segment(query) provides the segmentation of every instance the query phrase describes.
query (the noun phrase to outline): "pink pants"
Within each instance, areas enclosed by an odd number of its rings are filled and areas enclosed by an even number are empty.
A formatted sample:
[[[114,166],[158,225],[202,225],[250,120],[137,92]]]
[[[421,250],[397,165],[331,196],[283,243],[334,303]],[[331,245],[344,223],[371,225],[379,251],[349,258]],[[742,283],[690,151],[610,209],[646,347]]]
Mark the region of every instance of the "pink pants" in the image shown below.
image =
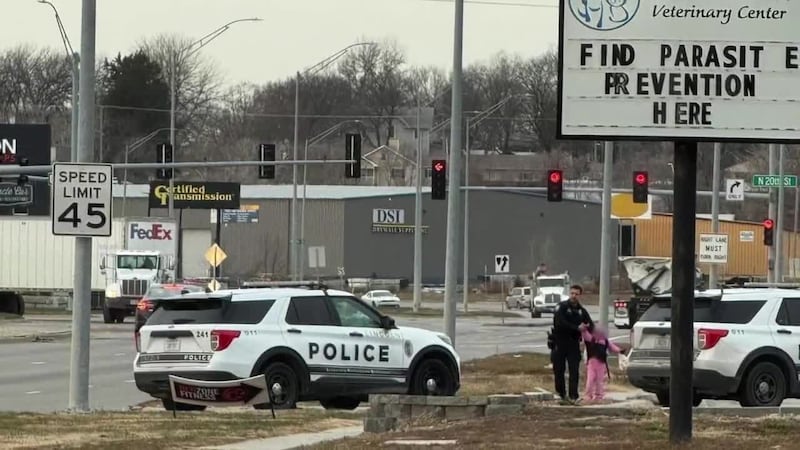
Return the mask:
[[[607,367],[600,359],[590,358],[587,362],[587,376],[585,398],[589,400],[602,400],[605,396],[607,376]]]

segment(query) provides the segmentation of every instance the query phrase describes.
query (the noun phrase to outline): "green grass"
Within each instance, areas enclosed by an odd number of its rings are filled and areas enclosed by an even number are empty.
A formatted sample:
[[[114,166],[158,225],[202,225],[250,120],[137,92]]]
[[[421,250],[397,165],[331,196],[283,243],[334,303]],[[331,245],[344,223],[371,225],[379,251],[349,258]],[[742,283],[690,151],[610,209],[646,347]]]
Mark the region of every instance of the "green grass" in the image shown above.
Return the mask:
[[[89,414],[70,414],[66,413],[44,414],[0,414],[0,448],[24,448],[139,449],[146,448],[150,450],[188,448],[219,445],[251,439],[265,438],[302,432],[310,432],[360,424],[360,418],[352,413],[332,413],[319,410],[298,409],[289,411],[276,411],[277,419],[272,419],[270,411],[230,412],[178,412],[175,419],[169,412],[105,412]]]

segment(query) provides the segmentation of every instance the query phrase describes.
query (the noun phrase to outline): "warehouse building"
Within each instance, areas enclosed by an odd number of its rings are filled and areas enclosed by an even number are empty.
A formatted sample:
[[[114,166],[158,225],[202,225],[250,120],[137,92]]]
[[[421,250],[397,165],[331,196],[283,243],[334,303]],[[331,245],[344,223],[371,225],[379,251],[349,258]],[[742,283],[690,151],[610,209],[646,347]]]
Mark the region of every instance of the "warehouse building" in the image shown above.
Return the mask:
[[[595,281],[599,275],[600,231],[600,205],[595,202],[568,200],[558,203],[548,203],[544,195],[510,191],[474,191],[470,193],[469,279],[474,284],[483,276],[495,274],[494,255],[509,255],[510,273],[526,277],[543,261],[551,272],[569,271],[575,281]],[[301,252],[305,276],[335,276],[342,270],[348,277],[413,278],[415,187],[330,186],[308,185],[303,217],[305,250]],[[222,275],[243,278],[284,275],[288,273],[291,185],[241,185],[241,205],[238,211],[224,211],[220,245],[228,256],[222,264]],[[208,210],[183,209],[178,212],[182,232],[181,259],[182,276],[207,276],[210,268],[202,256],[214,239],[216,214]],[[430,188],[423,188],[423,283],[438,284],[444,281],[447,201],[430,200]],[[128,185],[124,201],[122,186],[115,186],[114,214],[119,217],[166,216],[167,209],[148,209],[149,185]],[[298,206],[301,211],[303,187],[298,187]],[[463,259],[459,259],[459,281],[462,277]]]

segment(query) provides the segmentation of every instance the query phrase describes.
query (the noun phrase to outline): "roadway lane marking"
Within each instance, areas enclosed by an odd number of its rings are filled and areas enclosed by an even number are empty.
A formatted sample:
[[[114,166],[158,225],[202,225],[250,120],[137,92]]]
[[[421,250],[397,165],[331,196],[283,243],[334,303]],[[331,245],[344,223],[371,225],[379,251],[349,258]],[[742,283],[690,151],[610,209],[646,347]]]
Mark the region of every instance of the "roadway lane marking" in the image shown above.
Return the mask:
[[[30,363],[33,365],[42,365],[46,364],[46,362],[40,361],[35,361]]]
[[[125,356],[125,353],[116,353],[113,355],[118,357],[121,356]]]
[[[125,380],[124,383],[135,383],[135,380],[131,379],[127,380]]]
[[[38,391],[29,391],[25,392],[25,394],[32,395],[39,394],[42,392],[37,390]]]

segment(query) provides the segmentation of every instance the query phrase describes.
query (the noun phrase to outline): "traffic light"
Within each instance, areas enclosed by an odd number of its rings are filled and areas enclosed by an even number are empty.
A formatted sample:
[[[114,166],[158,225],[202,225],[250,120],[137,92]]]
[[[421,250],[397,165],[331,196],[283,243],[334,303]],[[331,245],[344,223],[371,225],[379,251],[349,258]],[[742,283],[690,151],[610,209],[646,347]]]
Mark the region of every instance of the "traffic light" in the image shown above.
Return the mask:
[[[270,161],[274,162],[276,158],[276,148],[275,144],[259,144],[259,161]],[[258,175],[258,179],[274,179],[275,177],[276,170],[275,166],[259,166]]]
[[[161,143],[163,144],[158,144],[157,149],[156,161],[163,164],[173,162],[173,149],[171,145],[167,143]],[[156,172],[157,179],[164,180],[173,179],[173,168],[159,168]]]
[[[346,164],[346,178],[361,178],[361,135],[348,133],[346,136],[346,151],[345,160],[354,160],[355,162]]]
[[[769,246],[773,246],[773,241],[774,221],[771,219],[766,219],[763,221],[764,235],[764,245]]]
[[[548,170],[547,175],[547,198],[548,202],[561,202],[563,197],[563,171],[555,169],[553,170]]]
[[[431,184],[432,200],[444,200],[446,197],[446,186],[447,174],[446,176],[447,169],[446,160],[440,160],[432,160]]]
[[[648,172],[644,171],[633,171],[633,184],[632,188],[633,192],[633,203],[642,203],[647,204],[648,202],[649,186],[648,188],[649,181],[648,176]]]

